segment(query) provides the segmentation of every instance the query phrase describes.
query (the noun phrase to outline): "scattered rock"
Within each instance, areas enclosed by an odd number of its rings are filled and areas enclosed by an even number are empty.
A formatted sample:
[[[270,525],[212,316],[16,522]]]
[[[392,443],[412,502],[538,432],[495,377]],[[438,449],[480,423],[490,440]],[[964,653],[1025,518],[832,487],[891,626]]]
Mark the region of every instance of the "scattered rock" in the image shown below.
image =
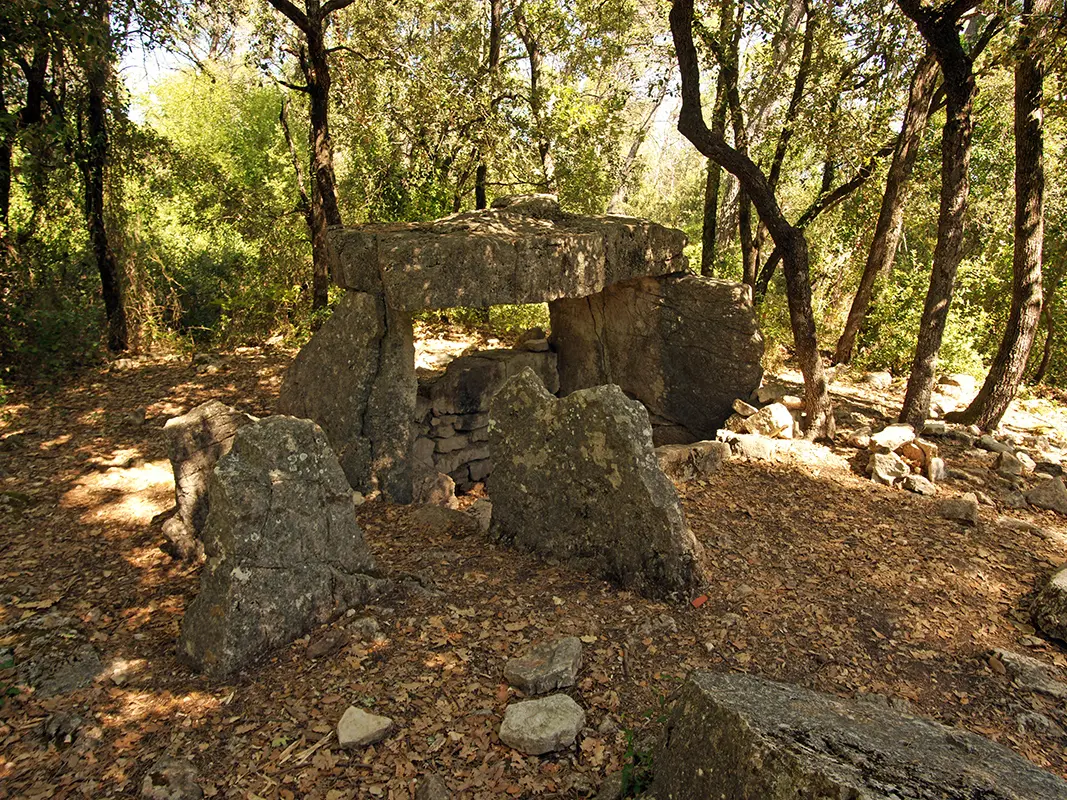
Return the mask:
[[[1013,453],[1013,448],[1009,445],[996,440],[991,434],[983,434],[978,439],[975,444],[980,449],[995,453]]]
[[[926,477],[931,481],[935,483],[944,481],[948,475],[946,465],[943,459],[936,457],[932,457],[928,459],[926,466]]]
[[[518,349],[529,352],[549,352],[550,348],[548,340],[544,338],[540,339],[532,339],[522,342],[518,345]]]
[[[1040,536],[1044,538],[1048,538],[1048,532],[1039,526],[1027,521],[1006,516],[1002,516],[997,519],[997,525],[1005,529],[1024,533],[1028,533]]]
[[[436,774],[430,774],[422,777],[418,781],[414,800],[450,800],[451,795],[443,778]]]
[[[1022,712],[1016,718],[1017,726],[1020,733],[1035,733],[1060,737],[1064,735],[1063,728],[1047,716],[1036,712]]]
[[[72,744],[85,721],[82,717],[72,712],[66,711],[60,711],[49,715],[41,729],[42,735],[46,742],[53,743],[60,746]]]
[[[886,453],[876,452],[869,458],[867,470],[873,482],[890,487],[909,473],[909,468],[901,458],[894,453],[890,452]]]
[[[706,478],[718,471],[724,461],[730,458],[730,447],[726,443],[718,441],[704,441],[691,444],[664,445],[654,449],[660,467],[671,480],[681,483]]]
[[[922,431],[922,435],[935,436],[944,436],[948,433],[947,423],[943,420],[927,420],[924,424]]]
[[[773,439],[777,438],[788,439],[792,438],[794,420],[788,408],[782,403],[773,403],[766,406],[745,420],[744,427],[748,433],[764,436]]]
[[[528,755],[539,755],[564,749],[572,745],[585,724],[586,716],[581,707],[567,695],[558,694],[543,698],[513,703],[507,707],[499,735],[504,744]]]
[[[198,776],[196,768],[190,761],[167,756],[163,756],[155,762],[143,779],[141,789],[141,796],[147,800],[198,800],[205,795],[197,782]]]
[[[701,547],[686,524],[675,487],[660,469],[653,450],[651,427],[645,409],[615,385],[599,386],[558,399],[549,394],[533,372],[527,370],[506,383],[491,401],[490,443],[496,465],[487,485],[493,505],[493,529],[503,540],[545,556],[572,563],[623,586],[657,597],[684,596],[687,600],[705,582]]]
[[[857,703],[744,674],[720,674],[698,671],[682,686],[653,757],[656,769],[650,794],[674,800],[705,800],[712,797],[765,799],[851,797],[884,800],[906,797],[921,800],[982,797],[990,800],[1067,799],[1067,783],[1003,747],[978,735],[868,703]]]
[[[378,636],[380,629],[379,623],[372,617],[363,617],[355,620],[348,625],[348,629],[352,635],[356,640],[365,642],[375,640]]]
[[[1036,626],[1046,634],[1054,638],[1067,642],[1067,565],[1057,570],[1036,596],[1033,605],[1033,617]]]
[[[174,474],[177,513],[164,524],[163,532],[167,542],[164,548],[173,557],[185,560],[198,558],[203,552],[200,536],[208,515],[209,507],[207,488],[209,476],[220,458],[231,450],[236,432],[256,419],[216,400],[211,400],[183,415],[167,420],[163,429]]]
[[[504,676],[508,683],[527,694],[535,695],[573,686],[581,665],[582,650],[581,641],[576,637],[565,637],[534,646],[523,655],[509,660],[504,667]]]
[[[51,676],[42,682],[37,689],[37,695],[42,698],[63,694],[90,686],[104,672],[104,666],[97,651],[90,645],[82,645],[72,660],[57,667]]]
[[[1067,516],[1067,488],[1061,478],[1048,478],[1038,482],[1036,486],[1026,494],[1026,500],[1035,507],[1053,511],[1061,515]]]
[[[778,402],[787,394],[787,390],[783,387],[772,384],[760,385],[753,393],[752,397],[761,405]]]
[[[1024,691],[1037,692],[1062,700],[1067,699],[1067,684],[1062,680],[1058,670],[1032,657],[998,648],[993,650],[989,658],[990,667],[999,672],[993,665],[994,660],[1000,663],[1005,673]]]
[[[1000,452],[997,457],[994,466],[995,471],[1003,477],[1018,477],[1024,475],[1024,465],[1012,452]]]
[[[871,439],[872,432],[870,427],[865,426],[849,434],[846,441],[848,445],[860,449],[865,450],[869,448]]]
[[[369,713],[354,706],[349,706],[338,723],[337,730],[338,743],[340,747],[347,749],[361,748],[379,742],[388,736],[393,729],[393,721],[386,717]]]
[[[188,664],[216,678],[229,675],[270,650],[298,638],[314,626],[368,600],[381,586],[372,576],[376,566],[356,521],[349,484],[321,429],[311,421],[274,416],[241,428],[229,453],[221,458],[208,485],[210,513],[202,535],[208,560],[201,574],[200,594],[191,602],[182,621],[179,654]]]
[[[901,423],[889,425],[871,436],[870,449],[876,453],[893,453],[903,445],[915,440],[916,436],[915,432],[911,425]]]
[[[759,409],[756,407],[751,405],[740,398],[735,398],[732,404],[732,407],[735,412],[742,417],[747,418],[757,413]]]
[[[973,493],[967,493],[960,497],[952,497],[942,500],[939,505],[939,510],[942,517],[946,519],[960,521],[972,525],[977,525],[979,520],[978,503],[977,496]]]
[[[449,476],[439,472],[428,470],[414,479],[412,498],[413,503],[434,505],[452,509],[458,508],[458,501],[455,494],[456,485],[453,479]]]
[[[492,504],[488,499],[482,498],[478,498],[467,510],[467,514],[473,518],[480,532],[485,533],[489,533],[492,516]]]
[[[1032,459],[1028,453],[1019,450],[1014,453],[1016,458],[1022,466],[1024,475],[1032,474],[1035,470],[1036,466],[1036,462]]]
[[[349,634],[342,629],[335,628],[326,631],[319,636],[311,640],[306,651],[307,656],[312,659],[317,659],[335,654],[343,649],[348,643],[350,639]]]
[[[891,373],[883,371],[879,372],[869,372],[864,375],[863,381],[874,388],[883,391],[890,388],[893,380]]]
[[[605,776],[605,777],[594,800],[622,800],[624,788],[622,772],[613,772]]]
[[[925,496],[932,496],[936,495],[938,490],[936,485],[929,480],[919,475],[912,474],[905,477],[903,481],[903,488],[909,491]]]

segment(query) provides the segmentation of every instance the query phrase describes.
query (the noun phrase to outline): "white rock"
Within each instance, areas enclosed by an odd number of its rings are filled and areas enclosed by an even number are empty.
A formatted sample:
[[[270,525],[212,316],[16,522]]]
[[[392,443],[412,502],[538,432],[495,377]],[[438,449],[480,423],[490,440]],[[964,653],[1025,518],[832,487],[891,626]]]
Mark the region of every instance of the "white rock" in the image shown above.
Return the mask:
[[[733,410],[739,415],[746,418],[751,416],[756,413],[759,409],[739,398],[738,398],[733,401],[732,406]]]
[[[872,481],[884,485],[891,486],[909,473],[909,468],[901,458],[894,453],[875,453],[870,458],[867,469]]]
[[[907,475],[903,481],[903,487],[907,490],[925,496],[931,496],[936,494],[938,490],[935,484],[929,480],[919,475]]]
[[[514,703],[508,706],[499,733],[501,741],[506,745],[529,755],[538,755],[563,749],[573,744],[578,734],[585,725],[586,716],[584,710],[567,695],[558,694],[540,699]]]
[[[782,403],[772,403],[745,420],[744,427],[750,433],[764,436],[768,438],[792,438],[792,433],[794,421],[789,409]]]
[[[892,453],[904,444],[912,442],[916,437],[913,427],[908,424],[900,423],[887,426],[882,430],[871,436],[870,449],[877,453]]]
[[[886,390],[891,386],[893,378],[890,372],[883,371],[881,372],[871,372],[866,374],[863,379],[866,383],[879,390]]]
[[[337,726],[338,743],[343,748],[357,748],[364,747],[382,740],[390,733],[393,727],[393,721],[389,718],[368,713],[354,706],[350,706],[343,715]]]

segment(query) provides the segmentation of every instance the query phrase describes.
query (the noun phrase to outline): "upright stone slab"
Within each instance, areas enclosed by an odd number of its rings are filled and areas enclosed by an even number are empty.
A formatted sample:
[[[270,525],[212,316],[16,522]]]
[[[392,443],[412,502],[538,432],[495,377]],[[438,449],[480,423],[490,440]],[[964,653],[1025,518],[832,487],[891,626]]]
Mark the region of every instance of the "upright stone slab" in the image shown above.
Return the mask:
[[[820,800],[824,798],[863,798],[867,800],[943,800],[947,798],[997,800],[1067,800],[1067,783],[986,738],[871,704],[852,702],[744,674],[721,674],[699,671],[692,674],[680,692],[654,755],[655,774],[651,794],[664,800],[706,800],[713,797],[758,800]]]
[[[346,292],[331,316],[296,357],[284,377],[278,400],[279,413],[314,420],[323,428],[340,461],[351,487],[367,493],[378,487],[387,498],[400,502],[411,501],[411,475],[408,457],[412,441],[417,386],[414,371],[414,350],[411,320],[406,314],[387,308],[381,299],[365,292]]]
[[[507,382],[496,394],[490,405],[490,444],[495,466],[487,484],[493,505],[492,526],[502,539],[546,557],[558,559],[646,595],[688,599],[706,580],[701,565],[702,549],[687,526],[674,486],[657,465],[647,413],[640,403],[626,397],[618,386],[599,386],[559,399],[549,394],[533,372],[527,369]]]
[[[687,274],[647,277],[617,283],[592,296],[556,300],[550,303],[552,338],[558,354],[561,394],[608,383],[618,384],[626,394],[643,402],[651,415],[656,446],[712,439],[731,413],[734,399],[748,396],[761,384],[763,344],[748,289],[744,285]]]
[[[366,601],[375,589],[374,561],[356,521],[348,482],[322,430],[310,421],[281,416],[268,418],[240,429],[229,453],[220,460],[209,481],[210,512],[202,535],[208,560],[202,572],[200,591],[182,619],[179,656],[197,669],[218,677],[230,675],[271,650],[289,642],[341,612]]]
[[[168,541],[167,550],[177,558],[189,559],[202,553],[200,534],[208,515],[207,483],[209,475],[219,459],[231,449],[236,431],[256,419],[216,400],[211,400],[182,415],[168,420],[164,426],[164,433],[167,439],[169,457],[174,471],[177,513],[164,524],[164,534]]]

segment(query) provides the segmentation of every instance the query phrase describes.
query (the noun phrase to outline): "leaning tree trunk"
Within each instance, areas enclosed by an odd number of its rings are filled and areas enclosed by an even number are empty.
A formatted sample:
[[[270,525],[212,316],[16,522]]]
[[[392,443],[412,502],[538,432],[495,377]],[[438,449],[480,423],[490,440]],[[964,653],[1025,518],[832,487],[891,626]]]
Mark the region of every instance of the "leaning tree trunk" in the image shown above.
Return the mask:
[[[938,59],[943,74],[946,93],[946,120],[943,131],[940,203],[937,242],[935,248],[930,282],[921,319],[915,354],[899,420],[920,429],[928,417],[939,352],[947,323],[961,251],[969,185],[968,173],[973,129],[972,111],[975,89],[971,58],[963,48],[957,29],[958,15],[967,10],[956,4],[951,6],[951,13],[927,10],[918,0],[897,0],[903,11],[916,22]]]
[[[891,271],[903,230],[906,189],[926,127],[939,70],[937,59],[929,49],[919,62],[913,77],[905,116],[888,172],[880,211],[871,245],[854,299],[834,356],[835,363],[850,363],[856,339],[872,300],[878,279]]]
[[[964,411],[947,416],[954,421],[977,425],[989,431],[998,425],[1014,396],[1025,371],[1040,319],[1042,304],[1042,262],[1044,182],[1042,104],[1044,68],[1040,40],[1040,18],[1050,7],[1048,0],[1024,0],[1024,21],[1017,47],[1018,59],[1015,69],[1014,117],[1015,153],[1015,204],[1012,302],[1004,336],[981,389],[970,405]]]
[[[757,210],[777,247],[782,249],[788,301],[796,354],[805,382],[806,435],[810,438],[833,437],[834,422],[827,384],[818,349],[811,298],[807,244],[803,232],[786,221],[764,174],[748,156],[727,144],[722,136],[715,137],[704,121],[701,105],[699,60],[693,40],[693,0],[673,0],[670,22],[681,77],[682,101],[678,125],[679,130],[703,155],[716,161],[736,176]]]
[[[487,71],[491,94],[495,95],[499,69],[502,29],[503,0],[490,0],[490,22]],[[485,131],[482,131],[483,143],[479,153],[480,159],[476,169],[475,184],[475,208],[480,209],[486,209],[488,200],[487,194],[488,168],[485,158]],[[485,124],[489,123],[496,103],[495,96],[490,98],[490,111],[485,120]]]
[[[1054,333],[1055,329],[1054,320],[1054,316],[1052,308],[1051,296],[1047,296],[1045,302],[1043,313],[1046,326],[1046,335],[1043,347],[1042,356],[1039,364],[1032,378],[1033,383],[1037,384],[1042,382],[1045,377],[1050,363],[1054,345]]]
[[[124,352],[129,346],[128,325],[119,268],[109,240],[105,219],[104,195],[106,171],[109,147],[106,114],[106,93],[110,70],[109,51],[103,47],[92,54],[87,69],[87,138],[83,169],[86,220],[91,247],[101,280],[102,293],[108,325],[108,349],[113,352]],[[110,10],[106,1],[98,6],[102,31],[109,31]]]

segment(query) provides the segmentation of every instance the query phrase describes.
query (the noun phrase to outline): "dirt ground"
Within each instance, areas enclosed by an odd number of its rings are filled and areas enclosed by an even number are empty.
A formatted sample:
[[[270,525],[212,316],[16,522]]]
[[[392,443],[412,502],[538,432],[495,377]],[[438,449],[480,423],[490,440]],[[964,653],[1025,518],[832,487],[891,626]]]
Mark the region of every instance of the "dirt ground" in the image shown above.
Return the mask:
[[[708,481],[679,488],[689,521],[708,554],[707,600],[698,606],[652,602],[588,577],[500,547],[471,529],[418,510],[371,503],[359,508],[360,522],[379,563],[402,587],[359,615],[376,619],[378,637],[354,635],[341,651],[314,660],[306,650],[325,633],[321,629],[225,684],[191,674],[174,656],[179,620],[198,587],[198,566],[178,565],[160,551],[162,522],[173,503],[173,482],[160,428],[166,419],[212,397],[259,416],[270,411],[289,352],[247,349],[228,355],[220,372],[197,370],[187,358],[138,361],[39,393],[16,391],[0,412],[0,686],[0,798],[138,796],[144,775],[163,753],[192,760],[208,798],[411,798],[417,777],[433,771],[445,778],[455,797],[586,797],[654,734],[673,689],[692,668],[749,672],[844,696],[866,694],[993,738],[1041,766],[1067,776],[1064,703],[1019,689],[986,661],[991,647],[1002,646],[1067,668],[1067,650],[1038,636],[1029,624],[1029,604],[1040,581],[1067,558],[1067,525],[1052,514],[985,506],[977,529],[938,518],[935,500],[875,485],[841,465],[729,463]],[[520,696],[501,681],[502,664],[530,643],[554,635],[577,635],[585,642],[582,672],[572,695],[587,712],[589,725],[572,751],[545,757],[523,756],[502,745],[496,735],[505,706]],[[398,731],[378,745],[356,753],[338,749],[333,727],[351,703],[394,718]],[[837,399],[866,414],[891,413],[898,396],[845,385]],[[94,667],[92,685],[47,696],[51,676],[74,663]],[[59,711],[84,719],[72,744],[47,740],[41,729]],[[980,469],[979,455],[947,448],[948,465]],[[1002,514],[1035,523],[1042,533],[1019,532],[996,522]],[[1063,421],[1032,414],[1018,423],[1055,433]],[[1027,712],[1039,712],[1054,723],[1039,733],[1019,723]],[[346,616],[333,629],[365,630],[367,624]],[[941,496],[969,488],[949,482]]]

